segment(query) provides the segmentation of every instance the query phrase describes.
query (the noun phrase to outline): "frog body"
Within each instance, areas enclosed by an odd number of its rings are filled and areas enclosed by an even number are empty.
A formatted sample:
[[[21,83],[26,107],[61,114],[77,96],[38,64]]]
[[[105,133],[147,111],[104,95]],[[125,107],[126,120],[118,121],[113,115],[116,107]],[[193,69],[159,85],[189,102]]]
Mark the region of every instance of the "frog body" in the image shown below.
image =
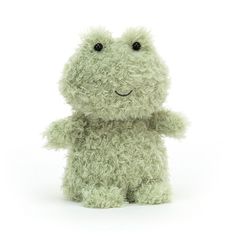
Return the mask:
[[[49,148],[68,148],[68,156],[63,185],[64,194],[70,199],[84,203],[85,206],[101,208],[120,207],[125,201],[143,204],[158,204],[170,201],[170,187],[168,175],[168,167],[166,151],[163,140],[163,136],[181,137],[185,129],[185,122],[182,116],[163,107],[169,83],[167,68],[154,49],[149,34],[143,29],[129,29],[120,39],[113,39],[108,32],[100,29],[91,32],[84,39],[83,43],[65,66],[63,77],[60,82],[60,90],[73,109],[73,114],[69,117],[53,122],[46,132]]]

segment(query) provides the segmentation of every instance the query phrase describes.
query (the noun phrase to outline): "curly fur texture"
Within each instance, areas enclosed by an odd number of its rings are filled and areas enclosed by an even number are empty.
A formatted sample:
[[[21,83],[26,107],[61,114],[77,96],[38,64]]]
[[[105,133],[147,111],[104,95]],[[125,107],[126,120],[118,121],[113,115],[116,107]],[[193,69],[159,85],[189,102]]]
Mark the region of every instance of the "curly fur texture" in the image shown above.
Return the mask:
[[[170,201],[170,189],[168,177],[168,168],[166,152],[162,139],[163,135],[175,137],[181,137],[185,129],[185,122],[181,115],[165,109],[161,106],[166,98],[169,82],[167,68],[156,52],[149,35],[144,29],[129,29],[120,39],[113,39],[110,33],[104,30],[98,29],[91,32],[84,37],[82,43],[65,66],[63,77],[60,82],[60,90],[74,111],[70,117],[53,122],[45,133],[48,140],[48,147],[55,148],[68,148],[68,159],[64,177],[63,188],[65,195],[70,199],[83,202],[85,206],[90,207],[102,208],[119,207],[126,201],[144,204],[158,204]],[[140,50],[132,50],[133,42],[138,42],[142,45]],[[95,43],[100,43],[104,46],[101,51],[94,50]],[[119,94],[129,94],[126,96],[119,96]]]

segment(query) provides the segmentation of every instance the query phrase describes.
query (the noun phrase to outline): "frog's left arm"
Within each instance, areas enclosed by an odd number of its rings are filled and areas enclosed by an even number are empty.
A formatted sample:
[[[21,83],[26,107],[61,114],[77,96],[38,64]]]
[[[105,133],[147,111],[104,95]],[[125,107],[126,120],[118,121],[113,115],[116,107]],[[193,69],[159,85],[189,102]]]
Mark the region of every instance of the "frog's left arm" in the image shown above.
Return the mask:
[[[181,114],[167,110],[163,109],[153,114],[151,119],[150,121],[151,127],[161,134],[172,137],[179,138],[183,137],[186,129],[186,124],[187,124],[186,120]]]

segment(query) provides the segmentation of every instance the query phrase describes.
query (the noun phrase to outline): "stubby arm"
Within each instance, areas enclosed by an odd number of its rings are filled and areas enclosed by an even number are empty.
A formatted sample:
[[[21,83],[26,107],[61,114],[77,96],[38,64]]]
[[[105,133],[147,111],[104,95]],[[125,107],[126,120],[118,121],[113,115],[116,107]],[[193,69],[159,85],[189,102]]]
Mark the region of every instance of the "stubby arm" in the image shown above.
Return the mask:
[[[74,143],[82,136],[86,122],[84,121],[82,116],[74,115],[73,115],[63,119],[61,119],[57,121],[52,122],[44,133],[43,136],[47,138],[47,142],[46,147],[56,149],[67,148]]]
[[[150,121],[151,121],[151,127],[161,134],[172,137],[179,138],[183,137],[186,129],[186,125],[187,123],[185,119],[181,114],[167,110],[165,110],[163,109],[158,112],[154,113]]]

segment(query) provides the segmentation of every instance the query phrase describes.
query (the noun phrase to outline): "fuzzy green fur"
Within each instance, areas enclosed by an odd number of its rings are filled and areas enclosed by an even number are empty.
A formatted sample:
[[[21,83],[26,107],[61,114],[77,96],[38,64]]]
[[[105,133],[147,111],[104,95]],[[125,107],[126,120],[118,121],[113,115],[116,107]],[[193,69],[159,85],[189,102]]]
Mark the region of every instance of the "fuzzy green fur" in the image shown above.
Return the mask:
[[[155,51],[148,33],[143,29],[129,29],[120,39],[113,39],[109,32],[99,29],[91,32],[85,36],[81,45],[65,66],[63,77],[60,83],[60,90],[74,111],[70,117],[53,122],[45,133],[48,140],[48,147],[57,149],[62,148],[68,149],[68,159],[64,177],[63,188],[65,195],[70,199],[83,202],[85,206],[101,208],[120,207],[125,201],[145,204],[158,204],[170,201],[170,191],[166,150],[163,143],[162,136],[182,137],[185,129],[185,122],[181,115],[165,109],[161,106],[166,98],[169,81],[166,67]],[[141,48],[138,52],[132,49],[132,44],[137,41],[141,43]],[[94,50],[95,43],[103,43],[103,49],[99,52]],[[117,95],[115,91],[125,94],[132,90],[131,94],[124,97]]]

